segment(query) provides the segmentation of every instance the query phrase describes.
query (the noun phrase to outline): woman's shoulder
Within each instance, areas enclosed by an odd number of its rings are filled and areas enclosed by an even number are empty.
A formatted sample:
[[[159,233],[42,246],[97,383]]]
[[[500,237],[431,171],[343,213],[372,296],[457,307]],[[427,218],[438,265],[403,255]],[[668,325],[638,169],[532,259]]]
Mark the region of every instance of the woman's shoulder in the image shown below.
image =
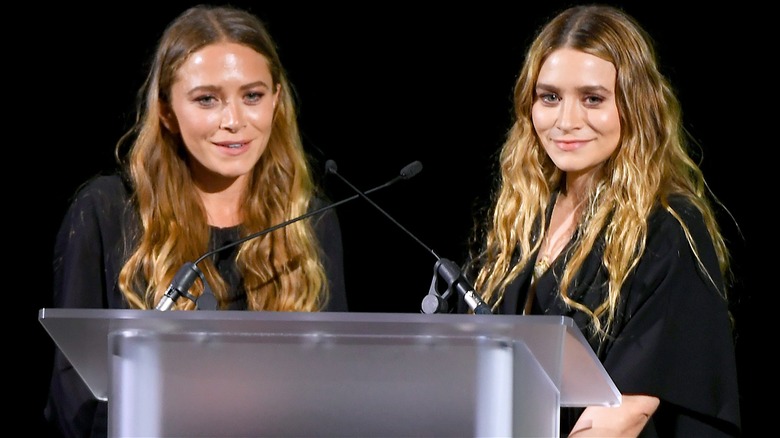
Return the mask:
[[[703,214],[699,207],[690,199],[681,195],[673,195],[668,198],[666,205],[659,204],[648,220],[648,237],[647,246],[650,251],[657,252],[678,253],[688,251],[693,243],[699,251],[705,251],[702,255],[709,260],[714,255],[713,240]]]
[[[323,194],[319,193],[314,193],[309,200],[308,207],[308,214],[312,214],[316,212],[316,216],[322,217],[327,220],[332,220],[337,216],[336,212],[337,208],[340,203],[333,203],[330,198]]]
[[[82,184],[77,191],[77,195],[91,195],[95,196],[108,195],[127,195],[130,191],[130,185],[121,173],[117,172],[115,173],[94,175]]]
[[[695,228],[704,227],[704,220],[703,215],[699,208],[693,201],[686,197],[681,195],[670,195],[667,200],[666,205],[659,202],[649,219],[649,224],[651,229],[660,227],[666,229],[670,227],[682,230],[681,222],[687,227],[693,227]]]
[[[324,195],[320,193],[316,193],[311,196],[309,203],[309,211],[313,211],[321,209],[329,206],[333,202],[330,202],[329,198]]]
[[[70,202],[69,215],[76,218],[81,217],[92,216],[112,220],[117,220],[126,213],[132,193],[130,185],[120,173],[98,174],[85,181],[76,191]]]
[[[120,173],[113,173],[109,174],[99,174],[92,177],[86,181],[77,189],[73,199],[74,203],[88,203],[97,202],[104,205],[117,203],[124,204],[130,196],[131,192],[130,185]]]

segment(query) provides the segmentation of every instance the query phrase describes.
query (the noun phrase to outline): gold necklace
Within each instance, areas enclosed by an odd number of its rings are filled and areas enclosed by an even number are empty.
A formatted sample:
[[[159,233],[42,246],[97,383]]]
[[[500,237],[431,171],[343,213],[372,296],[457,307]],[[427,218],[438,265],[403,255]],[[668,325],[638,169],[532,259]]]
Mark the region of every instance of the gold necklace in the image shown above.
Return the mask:
[[[536,262],[534,266],[534,279],[538,279],[550,268],[554,253],[556,258],[560,252],[570,242],[573,231],[577,225],[574,219],[583,203],[581,200],[563,219],[560,226],[554,233],[550,233],[548,228],[538,254]],[[558,207],[559,196],[555,202],[554,210]]]
[[[548,261],[545,256],[537,257],[537,260],[534,266],[534,280],[538,280],[547,270],[550,266]]]

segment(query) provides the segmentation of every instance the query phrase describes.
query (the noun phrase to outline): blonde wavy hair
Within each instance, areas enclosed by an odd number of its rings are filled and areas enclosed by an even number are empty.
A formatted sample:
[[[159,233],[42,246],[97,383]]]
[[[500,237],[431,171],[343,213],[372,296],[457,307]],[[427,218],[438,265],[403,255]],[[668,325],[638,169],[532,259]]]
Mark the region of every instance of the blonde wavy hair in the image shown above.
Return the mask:
[[[651,38],[633,18],[616,8],[598,5],[584,5],[565,10],[544,26],[529,48],[514,89],[514,122],[501,149],[498,169],[500,180],[491,200],[490,219],[482,233],[482,252],[472,259],[479,264],[474,286],[495,309],[502,299],[506,288],[539,250],[547,226],[545,214],[553,192],[560,187],[564,175],[546,154],[534,130],[531,113],[536,96],[535,87],[541,66],[551,52],[565,47],[591,54],[614,64],[617,70],[616,93],[622,133],[619,146],[603,165],[603,171],[590,187],[586,206],[573,249],[560,279],[559,294],[565,305],[589,315],[594,333],[604,339],[615,320],[622,286],[644,253],[650,212],[659,205],[679,220],[697,259],[699,255],[687,226],[669,204],[669,195],[681,195],[691,202],[702,214],[716,251],[723,276],[729,272],[729,254],[715,218],[707,187],[701,171],[690,155],[687,134],[682,123],[681,106],[669,82],[659,70],[656,54]],[[573,279],[602,232],[606,238],[602,262],[608,273],[608,295],[596,308],[592,309],[570,297]],[[513,265],[513,256],[519,257],[519,261]]]
[[[140,228],[129,243],[132,252],[120,272],[119,285],[131,308],[150,309],[160,300],[177,271],[184,263],[195,260],[209,249],[210,229],[204,207],[195,190],[180,136],[169,131],[162,122],[161,108],[168,100],[178,70],[191,54],[208,45],[221,42],[237,43],[252,48],[267,59],[275,88],[280,87],[280,99],[275,109],[271,135],[266,149],[252,172],[241,204],[243,208],[242,237],[305,213],[315,193],[315,188],[300,137],[292,90],[280,61],[275,44],[261,21],[249,12],[227,7],[211,7],[202,5],[188,9],[168,25],[160,40],[147,77],[138,94],[138,107],[135,125],[117,142],[116,157],[123,165],[134,189],[132,202],[140,218]],[[298,221],[286,227],[242,244],[236,258],[250,310],[303,311],[319,311],[328,299],[327,281],[313,230],[308,221]],[[228,287],[209,258],[198,264],[219,303],[224,302]],[[194,309],[194,303],[189,300],[178,300],[177,309]],[[198,281],[189,292],[197,298],[203,291],[203,285]]]

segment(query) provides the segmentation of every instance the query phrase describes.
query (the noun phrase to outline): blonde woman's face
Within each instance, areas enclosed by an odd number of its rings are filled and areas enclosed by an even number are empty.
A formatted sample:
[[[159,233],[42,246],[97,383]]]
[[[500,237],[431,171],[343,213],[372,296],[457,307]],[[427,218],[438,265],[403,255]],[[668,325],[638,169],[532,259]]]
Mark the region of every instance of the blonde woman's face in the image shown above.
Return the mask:
[[[535,130],[546,152],[558,168],[568,173],[566,178],[595,171],[617,148],[621,133],[620,119],[615,98],[616,70],[613,64],[595,56],[576,50],[565,48],[552,52],[541,66],[536,85],[536,98],[533,104],[532,117]]]
[[[171,131],[180,133],[189,156],[193,176],[200,185],[207,187],[246,178],[266,149],[270,137],[274,111],[279,95],[278,87],[274,89],[270,70],[266,58],[249,47],[233,43],[219,43],[206,46],[191,55],[179,68],[171,92],[170,108],[162,108],[163,122]]]

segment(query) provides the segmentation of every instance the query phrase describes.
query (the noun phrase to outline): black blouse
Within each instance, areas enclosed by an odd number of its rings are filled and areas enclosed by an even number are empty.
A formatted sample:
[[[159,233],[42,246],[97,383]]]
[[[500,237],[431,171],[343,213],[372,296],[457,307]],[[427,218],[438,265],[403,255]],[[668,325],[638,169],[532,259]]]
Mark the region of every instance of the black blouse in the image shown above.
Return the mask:
[[[581,312],[567,308],[557,294],[557,277],[562,271],[567,249],[537,281],[532,314],[567,315],[577,323],[621,393],[654,395],[662,402],[642,433],[643,437],[663,436],[697,437],[740,436],[740,413],[734,340],[727,302],[720,295],[717,288],[723,289],[724,281],[720,273],[714,248],[699,211],[681,198],[672,198],[670,203],[689,229],[709,277],[699,267],[679,222],[668,212],[659,208],[649,218],[647,244],[641,260],[623,285],[617,320],[608,340],[600,342],[589,334],[587,316]],[[593,309],[606,295],[607,274],[601,262],[604,241],[599,240],[576,276],[570,296]],[[529,264],[508,287],[498,310],[502,314],[521,314],[534,271]],[[563,408],[561,414],[561,434],[567,435],[583,408]],[[467,309],[461,302],[459,309]]]
[[[128,308],[117,283],[119,273],[126,259],[127,249],[133,246],[129,232],[139,227],[137,215],[129,205],[130,191],[119,174],[95,177],[78,191],[63,220],[55,243],[54,254],[54,285],[53,306],[69,308],[104,308],[117,309]],[[49,399],[45,413],[48,420],[54,422],[67,437],[107,436],[107,403],[95,399],[84,382],[60,352],[56,350]],[[330,289],[330,298],[325,311],[347,311],[347,300],[344,280],[341,230],[334,208],[310,218],[322,251],[324,265]],[[246,297],[240,285],[241,279],[233,261],[238,246],[215,253],[214,260],[217,268],[229,284],[231,293],[227,310],[246,310]],[[210,250],[224,246],[240,238],[239,227],[220,228],[212,227]],[[311,210],[324,205],[324,200],[316,199]]]

